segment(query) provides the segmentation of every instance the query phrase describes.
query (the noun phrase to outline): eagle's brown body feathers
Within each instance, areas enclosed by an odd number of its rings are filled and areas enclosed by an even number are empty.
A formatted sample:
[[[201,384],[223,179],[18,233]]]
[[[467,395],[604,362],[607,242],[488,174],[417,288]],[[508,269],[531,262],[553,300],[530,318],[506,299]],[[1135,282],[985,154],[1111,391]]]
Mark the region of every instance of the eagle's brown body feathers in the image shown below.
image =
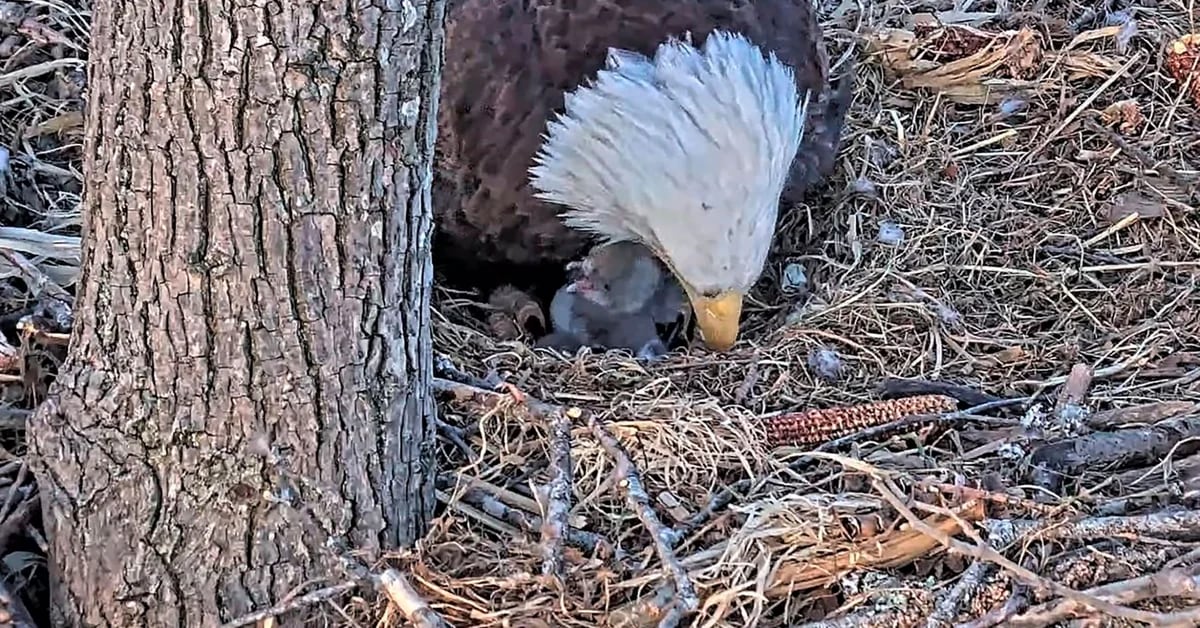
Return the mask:
[[[690,32],[693,42],[700,43],[716,28],[742,34],[792,67],[799,88],[813,90],[815,105],[810,108],[806,132],[782,199],[785,205],[799,199],[805,190],[831,172],[849,98],[850,75],[836,88],[829,85],[829,60],[810,0],[448,0],[445,54],[439,110],[438,150],[433,191],[438,232],[435,255],[438,263],[470,272],[496,269],[495,265],[534,266],[547,263],[562,264],[582,254],[589,237],[564,226],[557,215],[563,208],[534,199],[528,172],[546,131],[547,122],[563,105],[564,93],[591,79],[603,66],[609,48],[616,47],[652,56],[656,47],[668,38]]]

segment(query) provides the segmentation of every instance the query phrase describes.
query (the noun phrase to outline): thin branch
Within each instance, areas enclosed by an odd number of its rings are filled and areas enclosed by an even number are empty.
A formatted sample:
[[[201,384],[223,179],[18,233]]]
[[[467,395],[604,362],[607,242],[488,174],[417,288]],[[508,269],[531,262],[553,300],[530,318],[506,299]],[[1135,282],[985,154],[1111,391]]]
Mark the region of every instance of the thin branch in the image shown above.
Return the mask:
[[[340,584],[320,589],[285,601],[268,608],[245,615],[224,624],[219,628],[236,628],[269,620],[299,609],[318,604],[338,597],[358,588],[359,584],[353,581],[348,581]]]
[[[546,513],[541,529],[542,541],[544,553],[543,575],[564,578],[563,542],[568,530],[573,482],[571,452],[571,420],[581,416],[581,411],[575,407],[565,411],[558,409],[550,414],[550,464],[553,474],[548,484]]]
[[[1200,594],[1200,566],[1193,566],[1189,568],[1167,570],[1153,574],[1107,584],[1087,589],[1084,594],[1098,599],[1125,604],[1156,598],[1171,597],[1182,597],[1196,599]],[[1017,628],[1040,628],[1086,615],[1089,609],[1080,599],[1059,598],[1030,608],[1026,612],[1007,619],[1005,625]],[[1200,608],[1192,608],[1185,611],[1172,613],[1154,614],[1153,626],[1200,626]]]
[[[487,514],[528,533],[535,531],[543,526],[542,518],[537,515],[507,504],[482,487],[474,486],[459,495],[462,501],[478,508]],[[601,555],[610,555],[622,569],[628,568],[623,562],[628,558],[623,551],[612,542],[595,533],[568,526],[565,539],[567,543],[592,554]]]
[[[899,496],[899,489],[878,469],[870,465],[839,456],[838,461],[871,475],[874,487],[915,529],[931,537],[947,548],[976,559],[997,564],[1028,584],[1046,589],[1078,603],[1116,617],[1155,624],[1159,614],[1123,607],[1069,588],[1040,576],[1030,570],[1015,563],[990,547],[969,544],[957,540],[921,520],[904,502]]]
[[[372,579],[376,587],[381,590],[401,611],[407,619],[419,628],[450,628],[443,618],[435,611],[429,605],[412,586],[404,575],[395,569],[388,569]]]
[[[687,572],[672,549],[673,532],[663,525],[651,506],[651,501],[642,483],[640,475],[623,446],[595,416],[591,414],[589,421],[592,433],[615,462],[615,473],[625,491],[627,502],[652,537],[654,546],[663,565],[674,582],[676,595],[674,606],[685,613],[694,610],[700,603]],[[673,612],[668,612],[667,618],[674,616]]]

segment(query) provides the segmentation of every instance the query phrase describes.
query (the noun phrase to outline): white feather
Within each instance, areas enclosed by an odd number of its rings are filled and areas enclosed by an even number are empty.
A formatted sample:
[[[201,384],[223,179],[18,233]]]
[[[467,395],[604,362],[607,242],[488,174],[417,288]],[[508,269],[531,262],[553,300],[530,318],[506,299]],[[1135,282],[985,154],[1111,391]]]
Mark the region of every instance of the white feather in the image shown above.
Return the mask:
[[[774,232],[780,196],[803,136],[809,96],[800,99],[792,71],[772,54],[766,55],[745,37],[720,31],[712,33],[701,49],[673,38],[659,46],[653,59],[629,51],[612,49],[596,79],[566,96],[564,113],[551,122],[530,174],[538,199],[565,206],[561,216],[567,226],[595,234],[606,241],[631,240],[646,243],[695,290],[709,295],[728,290],[747,291],[761,274]]]

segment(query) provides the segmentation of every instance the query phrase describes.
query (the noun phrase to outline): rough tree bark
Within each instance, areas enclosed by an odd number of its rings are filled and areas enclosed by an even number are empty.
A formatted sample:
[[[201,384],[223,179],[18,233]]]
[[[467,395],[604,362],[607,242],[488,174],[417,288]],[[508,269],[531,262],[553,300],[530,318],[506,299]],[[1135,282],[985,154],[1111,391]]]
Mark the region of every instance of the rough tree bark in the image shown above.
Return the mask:
[[[299,586],[346,579],[330,542],[374,554],[419,538],[432,512],[432,401],[428,389],[432,366],[428,308],[431,277],[429,189],[442,40],[443,0],[197,0],[95,0],[87,119],[84,263],[71,354],[45,405],[30,424],[30,438],[51,545],[57,624],[75,626],[209,626],[278,602]]]

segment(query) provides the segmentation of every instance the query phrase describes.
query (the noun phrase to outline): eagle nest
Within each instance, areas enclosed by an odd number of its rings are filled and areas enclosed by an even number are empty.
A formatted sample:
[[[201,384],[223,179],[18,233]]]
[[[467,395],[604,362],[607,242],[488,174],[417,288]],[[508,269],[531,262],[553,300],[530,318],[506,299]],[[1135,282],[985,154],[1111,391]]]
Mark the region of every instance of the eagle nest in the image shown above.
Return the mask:
[[[1195,503],[1200,417],[1200,199],[1196,194],[1200,109],[1195,8],[1180,2],[1129,4],[1012,2],[975,2],[970,10],[913,15],[913,2],[831,4],[825,23],[837,67],[859,55],[857,90],[834,177],[803,204],[784,208],[763,274],[746,297],[738,341],[730,351],[678,350],[650,365],[618,352],[565,357],[532,348],[531,338],[499,343],[478,313],[483,296],[438,290],[434,304],[435,386],[439,399],[438,518],[415,552],[394,556],[378,583],[392,601],[347,595],[343,584],[281,602],[312,607],[333,625],[396,625],[401,612],[418,625],[549,627],[691,625],[702,626],[1047,626],[1089,616],[1100,625],[1194,625],[1200,510]],[[49,72],[22,53],[11,58],[13,82],[0,82],[0,136],[49,142],[78,106],[83,73]],[[58,208],[78,206],[76,184],[38,190],[38,180],[69,180],[70,166],[15,160],[0,185],[8,210],[43,205],[50,221],[76,222]],[[76,31],[86,19],[50,21],[61,3],[27,3],[30,14],[8,40]],[[18,243],[16,227],[0,229],[0,250],[36,251],[39,258],[63,257],[56,233]],[[37,564],[32,542],[2,555],[13,576]],[[62,264],[42,268],[51,285],[79,266],[76,247]],[[29,501],[5,507],[9,531],[25,529]],[[24,465],[5,464],[13,496],[26,480]],[[21,257],[0,255],[7,276],[21,276]],[[9,383],[39,374],[0,369]],[[0,358],[16,365],[16,349],[2,345]],[[24,424],[20,413],[8,413],[0,427]],[[866,49],[846,52],[851,30]]]
[[[740,338],[729,352],[682,349],[651,365],[619,352],[565,356],[532,347],[532,338],[498,343],[478,313],[479,295],[438,292],[434,332],[441,417],[440,518],[418,554],[403,559],[420,594],[454,626],[666,626],[681,616],[706,626],[908,626],[940,621],[1039,626],[1082,615],[1110,615],[1128,621],[1196,620],[1172,595],[1198,572],[1182,541],[1200,534],[1200,512],[1178,504],[1180,477],[1189,477],[1200,395],[1200,331],[1194,150],[1200,139],[1196,108],[1177,79],[1158,69],[1189,20],[1174,4],[1153,9],[1102,14],[959,13],[901,19],[883,8],[862,19],[866,46],[836,175],[805,204],[784,209],[764,273],[746,299]],[[1156,593],[1141,577],[1152,574],[1171,585]],[[1016,552],[1043,543],[1036,565]],[[834,60],[855,54],[833,41]],[[853,25],[828,17],[831,33]]]

